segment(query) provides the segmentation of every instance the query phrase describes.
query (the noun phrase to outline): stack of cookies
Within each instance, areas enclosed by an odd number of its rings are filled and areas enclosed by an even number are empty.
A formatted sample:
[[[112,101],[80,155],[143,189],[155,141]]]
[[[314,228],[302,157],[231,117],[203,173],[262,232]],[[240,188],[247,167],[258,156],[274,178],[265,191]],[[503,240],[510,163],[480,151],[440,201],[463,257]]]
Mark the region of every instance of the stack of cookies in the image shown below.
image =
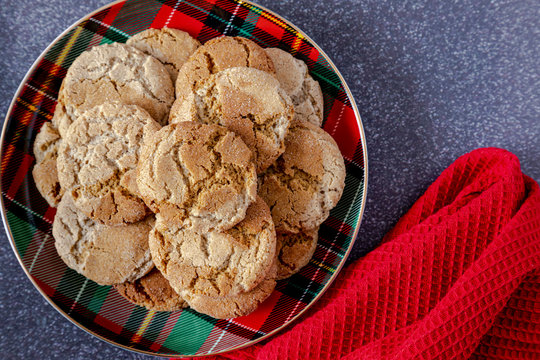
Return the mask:
[[[247,315],[272,293],[278,280],[290,277],[308,263],[315,251],[318,229],[340,198],[344,188],[345,166],[336,142],[320,127],[323,116],[323,100],[320,86],[309,74],[306,64],[280,49],[263,49],[248,39],[231,37],[216,38],[203,45],[181,30],[164,28],[144,30],[123,44],[101,45],[83,53],[73,62],[62,84],[52,122],[44,124],[34,143],[36,162],[33,173],[37,188],[50,205],[58,208],[53,225],[53,234],[58,254],[68,266],[99,284],[114,285],[119,293],[133,303],[157,311],[173,311],[187,306],[216,318],[226,318]]]

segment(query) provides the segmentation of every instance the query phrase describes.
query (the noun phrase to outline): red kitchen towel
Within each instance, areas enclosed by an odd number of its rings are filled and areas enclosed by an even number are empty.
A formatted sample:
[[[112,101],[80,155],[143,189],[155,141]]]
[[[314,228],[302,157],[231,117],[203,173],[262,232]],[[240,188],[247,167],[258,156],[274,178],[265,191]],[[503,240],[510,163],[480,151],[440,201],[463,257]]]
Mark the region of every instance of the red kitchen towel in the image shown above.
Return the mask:
[[[540,192],[538,184],[521,172],[518,159],[507,151],[490,148],[477,150],[459,158],[438,178],[386,236],[378,248],[344,269],[331,288],[300,321],[286,331],[260,344],[214,357],[218,359],[520,359],[540,359]]]

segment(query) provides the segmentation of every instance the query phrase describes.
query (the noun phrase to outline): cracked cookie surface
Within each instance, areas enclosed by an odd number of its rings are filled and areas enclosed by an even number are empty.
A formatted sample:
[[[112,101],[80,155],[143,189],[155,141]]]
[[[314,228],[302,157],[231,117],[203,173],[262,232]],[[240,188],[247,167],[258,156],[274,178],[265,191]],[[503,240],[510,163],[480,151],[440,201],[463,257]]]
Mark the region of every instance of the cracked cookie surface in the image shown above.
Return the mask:
[[[199,41],[190,36],[187,32],[182,31],[178,29],[167,28],[157,29],[151,28],[141,32],[128,39],[126,43],[159,60],[167,69],[173,83],[175,83],[179,70],[189,57],[201,45]]]
[[[187,303],[173,290],[169,283],[158,270],[154,267],[149,273],[134,281],[120,284],[114,286],[118,293],[132,303],[144,307],[149,310],[160,311],[173,311],[188,307]]]
[[[274,76],[254,68],[237,67],[226,69],[198,83],[193,92],[177,98],[170,113],[170,122],[195,121],[210,124],[217,124],[222,125],[239,135],[249,148],[252,149],[258,173],[262,172],[280,156],[285,149],[284,141],[290,124],[294,116],[294,109],[290,99]]]
[[[42,126],[34,142],[33,151],[36,159],[36,163],[33,168],[32,173],[37,189],[51,207],[56,207],[63,195],[63,190],[60,185],[58,178],[57,163],[58,148],[61,140],[59,133],[50,122],[45,122]]]
[[[294,233],[317,228],[328,216],[330,211],[340,199],[344,189],[346,172],[343,158],[337,145],[333,138],[321,128],[306,122],[294,121],[286,139],[286,149],[283,155],[260,176],[259,194],[269,205],[277,231]]]
[[[210,40],[196,50],[186,62],[179,71],[175,86],[177,98],[182,98],[193,91],[197,86],[211,75],[226,69],[234,67],[246,67],[255,68],[270,73],[274,73],[274,67],[272,61],[260,46],[248,39],[240,37],[232,37],[224,36]]]
[[[148,235],[154,224],[154,218],[150,217],[143,221],[123,226],[109,226],[100,224],[87,217],[75,207],[72,197],[66,193],[60,202],[53,224],[52,230],[55,241],[55,246],[58,253],[67,266],[101,285],[109,285],[122,283],[128,281],[133,281],[143,276],[151,270],[153,264],[148,246]]]
[[[139,198],[136,180],[136,168],[139,158],[140,148],[145,138],[159,130],[160,125],[154,121],[146,111],[134,105],[112,104],[107,103],[96,107],[86,112],[71,125],[60,146],[57,164],[58,173],[61,186],[72,195],[78,208],[91,218],[109,225],[137,222],[149,214],[143,200]]]
[[[318,238],[318,227],[317,229],[304,231],[296,234],[288,233],[277,233],[277,256],[278,262],[277,278],[278,280],[285,279],[300,271],[304,266],[308,264],[316,249]]]
[[[218,319],[233,318],[247,315],[256,310],[260,304],[270,296],[275,288],[276,284],[276,277],[277,267],[274,263],[265,279],[252,290],[232,296],[214,297],[202,295],[195,295],[188,291],[181,292],[192,309]]]
[[[166,220],[179,226],[189,227],[198,231],[206,231],[212,229],[228,229],[243,219],[250,204],[255,200],[257,183],[255,167],[251,159],[251,152],[239,136],[221,126],[187,122],[166,126],[145,141],[137,171],[137,183],[141,195],[148,206]]]
[[[256,201],[248,208],[245,219],[231,229],[222,232],[214,231],[199,233],[171,225],[162,219],[158,213],[156,224],[149,237],[149,245],[155,265],[169,281],[172,287],[180,294],[184,289],[194,295],[219,296],[230,296],[249,291],[256,287],[266,276],[275,260],[276,240],[274,227],[268,207],[261,198],[257,197]]]
[[[323,115],[324,101],[322,92],[319,83],[310,76],[307,65],[301,60],[295,58],[290,54],[278,48],[268,48],[264,52],[272,59],[276,73],[276,77],[293,102],[295,111],[295,118],[301,121],[306,121],[320,127],[323,121]]]
[[[169,109],[174,99],[174,91],[172,82],[165,66],[156,59],[131,46],[125,44],[116,43],[96,46],[77,57],[67,72],[59,98],[64,106],[58,109],[66,114],[62,118],[62,123],[57,126],[63,138],[70,124],[83,113],[97,105],[107,102],[117,102],[139,106],[147,111],[160,124],[166,124]]]

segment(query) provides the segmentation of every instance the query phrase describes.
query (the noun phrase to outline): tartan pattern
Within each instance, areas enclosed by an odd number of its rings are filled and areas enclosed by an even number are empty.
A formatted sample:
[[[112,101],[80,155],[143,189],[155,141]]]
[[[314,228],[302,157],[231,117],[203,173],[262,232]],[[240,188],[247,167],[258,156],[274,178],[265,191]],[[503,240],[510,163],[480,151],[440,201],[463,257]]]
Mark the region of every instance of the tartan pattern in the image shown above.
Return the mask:
[[[238,0],[199,0],[179,1],[126,0],[112,5],[83,20],[50,47],[30,74],[17,96],[6,122],[1,161],[1,185],[6,221],[23,264],[33,280],[50,301],[81,326],[114,343],[134,349],[161,355],[195,355],[215,353],[248,344],[282,327],[312,303],[330,281],[351,247],[355,231],[359,226],[363,205],[365,163],[361,133],[350,96],[326,59],[305,37],[285,21],[250,3]],[[32,149],[35,137],[43,123],[51,120],[61,82],[73,60],[90,47],[105,43],[124,42],[131,36],[149,27],[160,28],[166,26],[185,30],[202,42],[223,34],[250,38],[264,47],[279,47],[306,62],[312,75],[321,85],[325,99],[324,129],[335,138],[345,159],[347,174],[345,191],[341,200],[320,229],[318,246],[313,259],[300,273],[285,281],[280,281],[271,297],[255,312],[245,317],[227,320],[217,320],[189,309],[170,313],[157,313],[132,305],[109,286],[100,286],[65,266],[56,253],[51,232],[55,212],[38,193],[31,175],[34,159]]]

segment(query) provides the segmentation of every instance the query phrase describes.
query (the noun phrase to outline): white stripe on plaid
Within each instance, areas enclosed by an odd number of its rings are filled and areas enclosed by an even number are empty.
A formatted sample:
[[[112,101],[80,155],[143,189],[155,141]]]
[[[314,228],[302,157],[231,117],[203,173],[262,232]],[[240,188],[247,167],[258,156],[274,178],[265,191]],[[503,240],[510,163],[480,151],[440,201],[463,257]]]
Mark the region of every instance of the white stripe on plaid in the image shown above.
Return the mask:
[[[37,259],[39,255],[43,249],[46,242],[51,236],[48,234],[46,234],[32,261],[31,265],[29,268],[29,273],[32,274],[33,268]]]
[[[57,99],[48,94],[37,88],[33,86],[28,83],[25,83],[25,86],[39,93],[52,100],[56,102],[57,100]]]
[[[68,315],[70,315],[73,310],[75,307],[75,306],[79,301],[80,297],[84,290],[89,280],[88,278],[85,278],[85,280],[78,293],[74,301],[69,310]]]
[[[101,21],[94,18],[90,18],[89,20],[93,21],[114,31],[128,38],[132,37],[128,34],[110,25],[106,24]]]
[[[182,1],[183,0],[177,0],[176,4],[175,5],[171,11],[164,25],[164,27],[168,27],[168,25],[172,17],[178,6]]]
[[[226,36],[228,32],[229,29],[231,28],[232,22],[236,16],[239,8],[242,3],[242,1],[238,1],[238,2],[234,10],[230,19],[223,32],[222,36]]]

